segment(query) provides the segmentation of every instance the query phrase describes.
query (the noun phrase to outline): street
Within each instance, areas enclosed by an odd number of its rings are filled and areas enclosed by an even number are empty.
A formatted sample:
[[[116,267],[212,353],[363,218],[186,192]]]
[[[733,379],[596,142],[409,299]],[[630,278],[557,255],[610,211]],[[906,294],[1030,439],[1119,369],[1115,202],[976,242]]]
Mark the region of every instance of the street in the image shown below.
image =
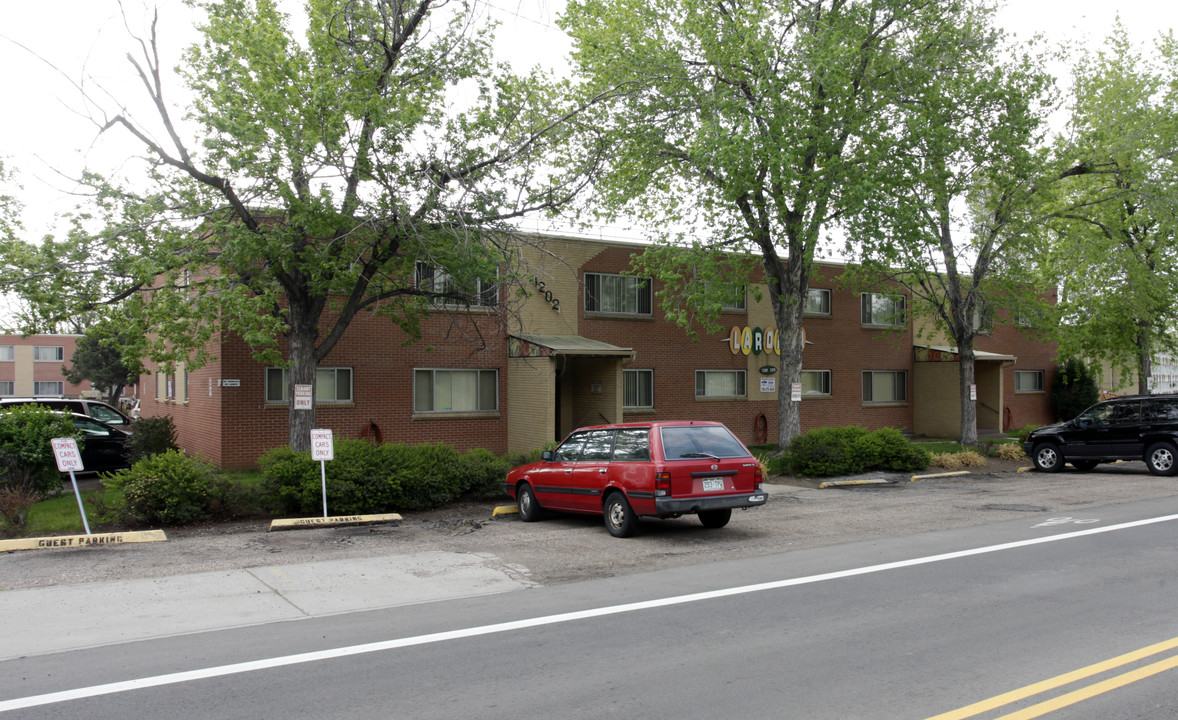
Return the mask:
[[[1178,709],[1170,689],[1177,644],[1174,627],[1177,499],[1171,497],[1005,521],[488,595],[18,658],[0,664],[0,709],[20,718],[237,717],[569,718],[582,717],[887,718],[1108,717],[1175,717]]]

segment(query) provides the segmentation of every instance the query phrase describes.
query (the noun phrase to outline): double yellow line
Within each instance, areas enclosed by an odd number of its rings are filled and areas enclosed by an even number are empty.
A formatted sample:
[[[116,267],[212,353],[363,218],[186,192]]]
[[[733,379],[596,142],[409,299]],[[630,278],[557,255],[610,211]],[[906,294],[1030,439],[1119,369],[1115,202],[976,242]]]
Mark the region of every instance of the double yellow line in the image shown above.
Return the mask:
[[[959,709],[934,716],[926,720],[962,720],[1100,674],[1104,673],[1164,652],[1178,648],[1178,637],[1159,643],[991,698]],[[995,720],[1030,720],[1168,670],[1178,667],[1178,655],[1169,657],[1062,695],[1001,717]]]

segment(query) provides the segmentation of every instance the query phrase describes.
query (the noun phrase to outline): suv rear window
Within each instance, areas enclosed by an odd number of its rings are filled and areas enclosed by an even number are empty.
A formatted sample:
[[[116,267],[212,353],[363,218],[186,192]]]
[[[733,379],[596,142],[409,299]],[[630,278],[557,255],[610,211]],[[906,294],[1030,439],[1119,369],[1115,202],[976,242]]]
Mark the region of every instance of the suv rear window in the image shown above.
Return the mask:
[[[697,459],[702,455],[714,456],[718,458],[747,457],[748,453],[727,428],[719,426],[674,426],[661,428],[664,455],[667,460],[684,459]]]
[[[1178,422],[1178,398],[1166,398],[1162,399],[1156,398],[1151,400],[1152,410],[1152,415],[1154,420],[1166,422]]]

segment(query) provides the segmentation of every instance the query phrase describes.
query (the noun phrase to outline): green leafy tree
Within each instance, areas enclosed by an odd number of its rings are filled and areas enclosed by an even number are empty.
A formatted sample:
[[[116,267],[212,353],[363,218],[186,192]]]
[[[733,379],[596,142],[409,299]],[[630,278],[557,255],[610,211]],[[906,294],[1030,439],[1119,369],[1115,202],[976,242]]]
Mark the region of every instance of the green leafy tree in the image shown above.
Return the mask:
[[[134,356],[137,351],[138,339],[128,343],[114,326],[106,325],[90,328],[77,340],[76,348],[69,365],[62,368],[63,374],[70,383],[79,384],[84,381],[89,381],[93,387],[103,390],[107,401],[113,405],[117,403],[124,386],[135,382],[144,369],[133,360],[128,365],[127,354]]]
[[[659,230],[658,245],[634,270],[666,281],[659,301],[677,319],[709,322],[735,287],[747,282],[748,263],[714,263],[715,257],[752,257],[764,273],[781,340],[782,386],[799,381],[802,363],[802,320],[813,263],[832,223],[858,211],[874,190],[868,169],[883,161],[892,151],[899,113],[894,110],[946,66],[952,67],[963,44],[973,39],[974,3],[933,3],[916,0],[819,0],[803,3],[771,3],[760,0],[571,0],[562,23],[573,39],[576,68],[594,93],[620,87],[618,98],[599,119],[616,145],[598,189],[603,214],[633,216]],[[800,405],[779,394],[779,446],[800,432]],[[664,228],[700,228],[697,235]],[[674,309],[690,305],[692,314]]]
[[[194,2],[205,14],[201,40],[187,51],[180,69],[193,100],[184,121],[174,116],[154,32],[140,41],[141,54],[130,59],[156,116],[140,118],[121,108],[96,120],[103,133],[128,133],[146,149],[133,180],[87,176],[96,197],[67,235],[27,249],[34,257],[9,273],[42,317],[63,317],[110,302],[132,312],[137,328],[151,338],[144,355],[159,362],[200,366],[215,332],[243,337],[260,361],[277,365],[284,350],[290,385],[315,385],[317,365],[332,351],[358,313],[381,313],[414,336],[433,303],[462,304],[491,285],[502,299],[525,273],[503,239],[517,219],[533,213],[556,212],[585,187],[601,152],[592,128],[584,126],[565,86],[537,71],[519,77],[491,61],[491,27],[480,17],[478,4],[425,0],[308,0],[301,23],[290,20],[272,0]],[[290,445],[306,449],[316,412],[290,408]],[[100,108],[105,97],[88,98]]]
[[[1048,311],[1029,312],[1042,304],[1025,259],[1034,254],[1035,205],[1040,176],[1049,168],[1042,150],[1046,111],[1050,108],[1052,80],[1036,57],[1025,55],[1009,61],[1018,49],[1006,47],[988,12],[981,12],[952,64],[926,68],[928,76],[914,86],[906,102],[894,110],[901,118],[894,150],[865,172],[874,176],[870,200],[861,212],[848,220],[847,256],[858,263],[847,276],[857,284],[878,286],[881,278],[894,282],[912,293],[911,320],[930,319],[926,327],[934,337],[949,337],[959,356],[960,443],[977,444],[977,408],[969,390],[975,381],[975,337],[990,330],[1000,307],[1010,308],[1012,317],[1050,317]]]
[[[1151,55],[1131,43],[1123,27],[1116,25],[1103,48],[1086,54],[1075,64],[1070,123],[1056,150],[1062,164],[1084,163],[1093,170],[1062,185],[1052,207],[1054,248],[1045,269],[1057,271],[1062,319],[1060,354],[1090,358],[1138,375],[1140,392],[1147,393],[1153,355],[1178,350],[1174,329],[1178,315],[1175,300],[1178,295],[1178,174],[1173,163],[1178,147],[1178,53],[1172,35],[1162,36]]]

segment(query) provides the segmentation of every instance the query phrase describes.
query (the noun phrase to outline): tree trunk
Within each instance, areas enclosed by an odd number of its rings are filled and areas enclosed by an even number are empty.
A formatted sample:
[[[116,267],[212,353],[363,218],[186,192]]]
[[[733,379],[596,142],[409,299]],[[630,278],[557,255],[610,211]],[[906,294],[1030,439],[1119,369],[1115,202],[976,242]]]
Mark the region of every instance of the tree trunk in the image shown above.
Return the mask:
[[[973,388],[976,382],[975,375],[975,355],[971,337],[958,344],[959,359],[959,377],[960,411],[961,418],[959,442],[964,446],[972,446],[978,444],[977,413],[977,401],[971,398]]]
[[[1138,394],[1151,394],[1150,379],[1152,374],[1151,325],[1148,321],[1142,321],[1138,323],[1137,343],[1138,365]]]
[[[287,335],[289,358],[288,386],[287,391],[289,402],[289,445],[296,453],[310,450],[310,431],[315,428],[316,416],[315,404],[317,367],[318,363],[315,353],[319,333],[317,312],[292,298],[290,304],[290,328]],[[295,409],[295,389],[296,385],[309,385],[311,389],[311,409]]]
[[[780,370],[781,379],[778,389],[778,447],[783,449],[796,437],[801,434],[800,402],[792,402],[792,385],[799,382],[803,364],[804,337],[802,323],[809,278],[800,262],[787,268],[778,258],[765,256],[764,263],[774,315],[781,343]]]

